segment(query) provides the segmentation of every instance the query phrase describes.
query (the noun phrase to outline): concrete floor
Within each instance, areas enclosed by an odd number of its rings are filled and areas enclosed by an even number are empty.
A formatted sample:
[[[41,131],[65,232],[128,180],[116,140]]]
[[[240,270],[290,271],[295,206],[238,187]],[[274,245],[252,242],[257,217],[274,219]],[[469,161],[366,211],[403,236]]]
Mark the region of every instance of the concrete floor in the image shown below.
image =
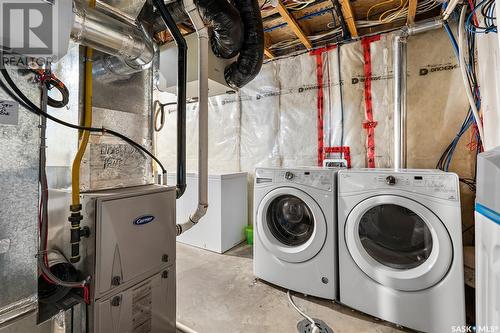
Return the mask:
[[[290,333],[297,332],[297,323],[303,319],[289,304],[285,290],[255,279],[253,275],[252,248],[246,245],[241,245],[222,255],[177,243],[177,320],[200,333]],[[332,302],[312,297],[298,295],[293,298],[297,305],[311,316],[324,321],[337,333],[352,333],[369,332],[388,333],[408,331],[385,322],[378,320]]]

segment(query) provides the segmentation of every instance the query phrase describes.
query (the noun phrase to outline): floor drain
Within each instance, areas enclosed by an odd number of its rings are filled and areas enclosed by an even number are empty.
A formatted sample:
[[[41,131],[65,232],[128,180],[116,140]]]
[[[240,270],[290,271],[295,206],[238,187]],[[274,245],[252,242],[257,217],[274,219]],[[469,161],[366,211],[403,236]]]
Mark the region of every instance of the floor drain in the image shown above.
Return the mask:
[[[306,319],[304,319],[297,324],[298,332],[301,333],[310,333],[312,332],[311,323]],[[314,322],[315,320],[316,326],[320,329],[319,332],[322,333],[334,333],[332,329],[324,322],[320,320],[313,318]]]

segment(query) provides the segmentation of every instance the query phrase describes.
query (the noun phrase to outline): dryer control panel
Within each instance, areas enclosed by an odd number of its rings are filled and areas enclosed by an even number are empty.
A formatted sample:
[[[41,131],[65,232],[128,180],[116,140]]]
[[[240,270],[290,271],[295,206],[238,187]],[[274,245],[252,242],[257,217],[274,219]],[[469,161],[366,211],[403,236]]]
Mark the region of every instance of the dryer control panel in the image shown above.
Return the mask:
[[[326,191],[335,191],[335,183],[336,171],[332,169],[322,169],[318,168],[317,170],[311,169],[256,169],[256,179],[255,181],[256,185],[268,183],[285,183],[295,184],[312,187],[318,189]]]
[[[416,193],[449,200],[459,200],[459,195],[458,178],[455,174],[437,171],[433,172],[411,172],[407,171],[401,172],[388,171],[347,171],[339,173],[339,180],[341,193],[354,193],[362,191],[392,189]]]

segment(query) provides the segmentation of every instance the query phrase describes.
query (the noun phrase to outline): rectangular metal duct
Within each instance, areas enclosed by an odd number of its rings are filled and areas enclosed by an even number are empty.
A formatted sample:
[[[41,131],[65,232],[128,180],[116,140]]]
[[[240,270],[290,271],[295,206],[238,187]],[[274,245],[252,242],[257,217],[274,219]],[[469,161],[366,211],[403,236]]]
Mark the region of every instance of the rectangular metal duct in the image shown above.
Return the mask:
[[[21,107],[6,108],[5,104],[13,103],[6,92],[0,89],[0,102],[1,106],[0,121],[0,287],[0,326],[4,323],[36,308],[37,304],[37,262],[36,258],[38,243],[38,228],[37,223],[39,192],[39,148],[40,142],[39,117],[30,113]],[[40,99],[40,90],[26,77],[19,76],[12,68],[8,68],[14,80],[19,86],[36,105]],[[11,120],[6,121],[6,113]]]
[[[160,48],[160,60],[159,62],[160,78],[157,88],[161,91],[176,94],[177,86],[177,73],[176,69],[177,57],[177,46],[172,42]],[[210,47],[208,53],[208,82],[209,96],[215,96],[235,91],[225,82],[224,72],[225,68],[235,60],[233,59],[224,59],[216,57]],[[196,32],[185,37],[188,47],[187,99],[198,97],[198,42]]]

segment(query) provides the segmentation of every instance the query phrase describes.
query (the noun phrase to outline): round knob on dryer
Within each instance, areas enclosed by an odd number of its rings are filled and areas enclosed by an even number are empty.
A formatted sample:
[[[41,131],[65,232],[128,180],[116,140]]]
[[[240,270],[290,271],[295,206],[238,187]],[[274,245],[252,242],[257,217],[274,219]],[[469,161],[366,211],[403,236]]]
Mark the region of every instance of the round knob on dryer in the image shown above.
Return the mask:
[[[288,171],[285,174],[285,179],[290,180],[292,180],[295,176],[292,172]]]
[[[392,176],[388,176],[386,179],[386,183],[389,185],[395,185],[396,183],[396,179],[395,177],[391,175]]]

